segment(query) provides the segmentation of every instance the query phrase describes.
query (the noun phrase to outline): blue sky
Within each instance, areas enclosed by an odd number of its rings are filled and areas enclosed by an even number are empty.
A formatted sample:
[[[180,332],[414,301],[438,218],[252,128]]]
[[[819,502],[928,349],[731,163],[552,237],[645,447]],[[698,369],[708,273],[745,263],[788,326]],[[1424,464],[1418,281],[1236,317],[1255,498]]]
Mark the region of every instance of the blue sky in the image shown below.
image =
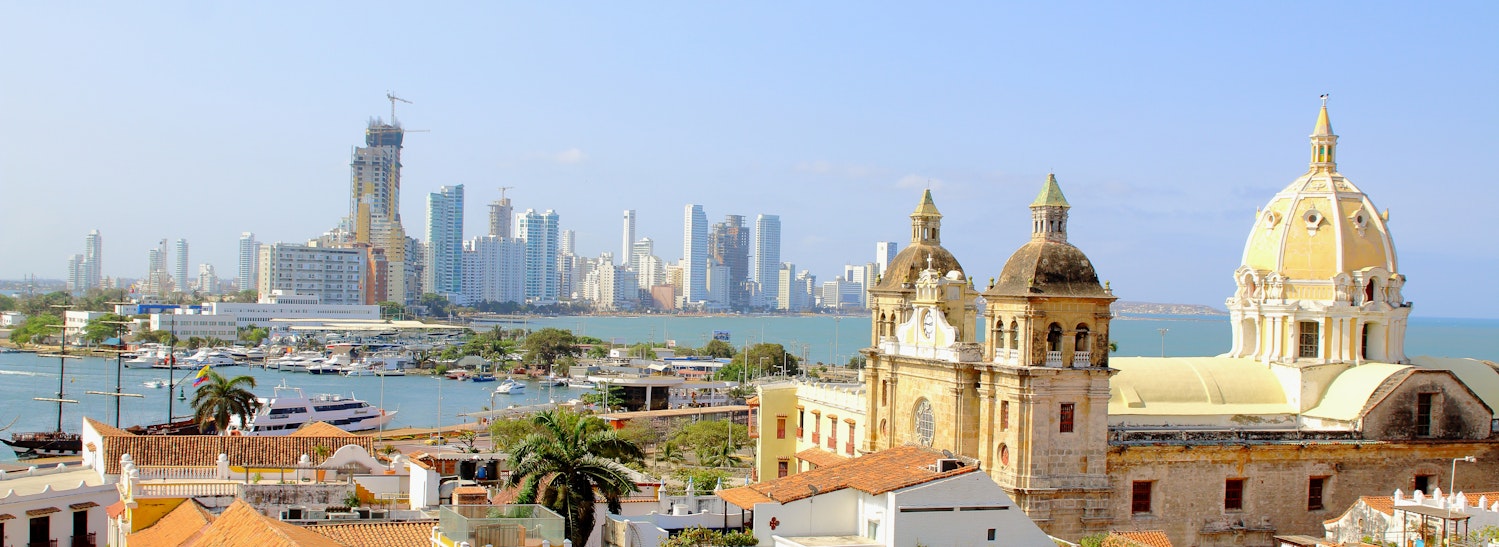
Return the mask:
[[[407,136],[401,212],[409,234],[425,237],[424,196],[442,185],[465,184],[468,234],[484,231],[485,205],[506,185],[517,208],[556,209],[586,255],[619,250],[621,209],[639,210],[638,235],[651,237],[666,261],[680,257],[683,204],[700,202],[713,222],[728,214],[780,214],[784,258],[826,279],[847,263],[872,261],[874,241],[908,239],[908,214],[929,184],[944,215],[944,242],[978,281],[997,275],[1008,255],[1028,239],[1028,205],[1048,171],[1055,171],[1073,207],[1070,234],[1123,299],[1223,305],[1257,208],[1306,169],[1307,144],[1321,93],[1329,92],[1341,171],[1386,209],[1418,316],[1494,317],[1499,298],[1474,281],[1499,266],[1494,230],[1499,81],[1498,4],[1443,3],[1440,10],[1400,3],[1039,3],[1035,5],[820,3],[453,3],[437,6],[368,2],[270,6],[220,3],[69,4],[10,2],[0,9],[0,194],[4,201],[0,278],[59,277],[91,228],[104,233],[106,275],[140,277],[156,240],[188,238],[194,263],[209,262],[230,278],[238,233],[251,230],[263,241],[301,241],[334,226],[347,209],[349,154],[369,116],[389,116],[388,89],[416,103],[397,107],[406,127],[432,130]]]

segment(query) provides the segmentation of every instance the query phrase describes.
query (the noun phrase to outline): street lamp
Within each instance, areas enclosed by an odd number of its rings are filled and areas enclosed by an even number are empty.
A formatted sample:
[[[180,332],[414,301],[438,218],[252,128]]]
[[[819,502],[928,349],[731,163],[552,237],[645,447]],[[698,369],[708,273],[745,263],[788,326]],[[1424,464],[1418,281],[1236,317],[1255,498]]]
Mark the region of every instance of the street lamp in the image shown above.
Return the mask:
[[[1456,463],[1459,461],[1470,463],[1476,462],[1476,458],[1470,455],[1459,458],[1452,459],[1452,467],[1451,472],[1449,475],[1449,491],[1446,493],[1450,496],[1455,492],[1455,473]]]
[[[1165,336],[1169,329],[1167,328],[1160,328],[1156,330],[1160,333],[1161,341],[1161,357],[1164,358],[1165,356],[1165,346],[1164,342]]]

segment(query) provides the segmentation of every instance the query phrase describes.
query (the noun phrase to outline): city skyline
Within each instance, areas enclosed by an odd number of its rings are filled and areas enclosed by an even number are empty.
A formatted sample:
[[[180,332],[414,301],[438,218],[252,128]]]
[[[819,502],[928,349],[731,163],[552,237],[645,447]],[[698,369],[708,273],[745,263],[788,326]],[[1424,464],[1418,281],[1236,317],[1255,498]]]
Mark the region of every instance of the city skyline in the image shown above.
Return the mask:
[[[833,5],[767,9],[690,5],[654,15],[615,6],[466,6],[360,14],[315,5],[297,18],[248,6],[5,6],[0,45],[16,53],[3,62],[19,84],[0,89],[8,132],[0,138],[0,191],[10,203],[59,203],[58,207],[13,207],[9,226],[36,236],[5,243],[0,278],[62,278],[80,239],[96,228],[103,236],[103,276],[144,278],[141,256],[162,240],[190,234],[193,261],[234,272],[239,234],[253,231],[259,241],[301,243],[333,227],[349,202],[349,153],[369,118],[389,116],[388,90],[414,103],[397,105],[403,127],[432,131],[406,135],[400,215],[424,218],[420,196],[445,185],[466,184],[477,203],[495,200],[502,185],[520,209],[556,210],[584,257],[621,248],[619,211],[638,211],[637,235],[665,244],[682,236],[673,210],[690,201],[719,216],[774,214],[783,222],[782,259],[829,279],[846,263],[864,264],[872,241],[904,241],[901,219],[928,185],[946,217],[946,239],[977,285],[998,273],[1028,220],[1018,211],[1049,171],[1057,174],[1080,216],[1069,232],[1123,299],[1222,306],[1258,207],[1305,170],[1304,143],[1323,92],[1341,135],[1339,165],[1390,217],[1417,316],[1490,317],[1499,297],[1464,290],[1466,274],[1499,266],[1499,242],[1476,234],[1491,202],[1495,138],[1482,130],[1499,118],[1487,95],[1497,87],[1488,35],[1498,7],[1468,2],[1434,11],[1415,6],[1334,6],[1278,11],[1262,6],[1128,6],[1097,4],[1064,8],[973,5],[913,8]],[[369,27],[394,15],[417,35],[375,70],[351,64]],[[486,233],[483,210],[470,209],[464,232]],[[272,46],[250,38],[282,28],[289,38]],[[1312,41],[1290,31],[1324,24]]]

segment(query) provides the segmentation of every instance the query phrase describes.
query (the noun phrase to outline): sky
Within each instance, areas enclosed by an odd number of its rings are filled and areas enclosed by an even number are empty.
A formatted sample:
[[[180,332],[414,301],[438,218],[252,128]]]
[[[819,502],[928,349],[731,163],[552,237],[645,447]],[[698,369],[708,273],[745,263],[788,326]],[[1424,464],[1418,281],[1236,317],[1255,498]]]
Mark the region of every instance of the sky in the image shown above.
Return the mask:
[[[702,204],[711,223],[730,215],[778,214],[782,222],[782,259],[828,280],[846,263],[872,262],[876,241],[909,241],[909,214],[928,187],[943,213],[943,241],[978,285],[998,274],[1009,255],[1029,239],[1029,205],[1049,172],[1055,172],[1072,207],[1069,234],[1122,300],[1223,305],[1257,209],[1307,169],[1309,136],[1324,92],[1339,140],[1339,170],[1389,213],[1408,297],[1421,317],[1497,317],[1499,297],[1472,280],[1499,269],[1493,209],[1499,202],[1499,39],[1499,3],[1454,1],[1437,9],[1408,3],[1120,2],[1033,3],[438,3],[2,3],[0,11],[0,121],[0,279],[61,278],[91,229],[103,234],[105,275],[140,278],[157,240],[186,238],[192,264],[211,263],[223,278],[236,276],[238,235],[249,230],[262,242],[302,242],[332,228],[347,214],[350,155],[370,117],[390,117],[387,90],[413,102],[396,106],[408,134],[403,155],[402,219],[408,234],[425,239],[425,196],[444,185],[465,185],[466,237],[487,231],[487,204],[506,186],[517,211],[555,209],[583,255],[620,251],[622,210],[638,210],[637,237],[651,237],[664,260],[680,258],[684,204]]]

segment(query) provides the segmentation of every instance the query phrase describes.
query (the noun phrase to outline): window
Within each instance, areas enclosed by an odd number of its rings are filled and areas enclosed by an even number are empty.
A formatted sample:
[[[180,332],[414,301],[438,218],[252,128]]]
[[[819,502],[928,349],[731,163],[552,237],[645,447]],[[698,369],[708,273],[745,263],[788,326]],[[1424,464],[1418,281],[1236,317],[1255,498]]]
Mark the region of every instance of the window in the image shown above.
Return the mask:
[[[815,444],[820,442],[821,437],[820,432],[821,416],[819,411],[814,410],[813,413],[814,430],[811,437],[811,442]]]
[[[1431,485],[1435,478],[1435,475],[1423,474],[1419,474],[1414,477],[1413,489],[1424,493],[1428,495],[1432,493]]]
[[[845,450],[846,454],[851,456],[854,455],[855,424],[856,423],[851,422],[847,422],[847,439],[845,443]]]
[[[1225,511],[1241,511],[1243,508],[1243,499],[1244,479],[1240,478],[1233,478],[1225,480],[1224,501],[1224,507]]]
[[[804,434],[803,432],[805,420],[805,410],[799,407],[798,411],[797,434],[797,438],[802,438]]]
[[[829,416],[830,425],[830,429],[827,441],[828,448],[836,450],[837,428],[838,425],[836,416]]]
[[[1060,325],[1054,323],[1049,326],[1046,342],[1048,351],[1061,351],[1062,330]]]
[[[1009,401],[1002,401],[1000,409],[1000,431],[1008,431],[1009,419],[1010,405]]]
[[[925,446],[931,446],[934,438],[934,418],[931,406],[929,402],[924,398],[918,401],[914,413],[914,431],[917,442]]]
[[[1299,351],[1298,356],[1304,358],[1314,358],[1318,357],[1319,342],[1319,323],[1312,321],[1302,321],[1298,323],[1299,329]]]
[[[1132,483],[1131,504],[1133,514],[1147,514],[1151,512],[1151,503],[1153,482],[1149,481],[1135,481]]]
[[[997,530],[995,528],[987,529],[987,541],[996,541]]]
[[[1323,501],[1323,493],[1326,477],[1313,477],[1309,479],[1308,487],[1307,510],[1320,510],[1324,508]]]
[[[1074,403],[1063,403],[1060,405],[1059,420],[1059,432],[1064,433],[1069,433],[1074,431]]]
[[[779,439],[786,439],[786,428],[787,416],[778,416],[776,420],[777,421],[776,438]]]
[[[777,465],[777,478],[788,476],[789,472],[789,460],[784,458],[778,460]]]
[[[1431,436],[1432,432],[1432,411],[1435,393],[1418,393],[1415,414],[1415,418],[1416,436],[1421,437]]]

